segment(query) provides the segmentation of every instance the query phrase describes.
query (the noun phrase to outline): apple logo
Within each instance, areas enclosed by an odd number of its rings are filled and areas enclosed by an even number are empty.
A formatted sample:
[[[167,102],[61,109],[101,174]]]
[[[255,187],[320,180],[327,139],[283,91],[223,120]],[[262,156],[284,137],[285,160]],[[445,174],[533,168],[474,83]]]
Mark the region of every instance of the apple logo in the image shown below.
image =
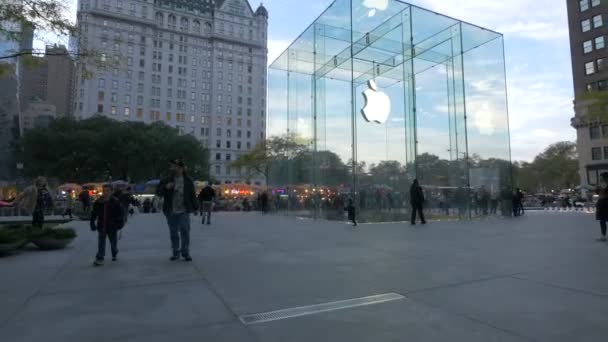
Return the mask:
[[[364,0],[363,5],[364,6],[370,9],[369,13],[368,14],[369,17],[373,17],[376,13],[378,11],[383,11],[387,9],[389,4],[389,0]]]
[[[377,86],[374,80],[368,80],[368,88],[362,93],[365,100],[365,105],[361,111],[364,118],[367,122],[373,121],[380,124],[385,123],[389,116],[391,109],[391,105],[389,97],[384,93],[378,91]]]

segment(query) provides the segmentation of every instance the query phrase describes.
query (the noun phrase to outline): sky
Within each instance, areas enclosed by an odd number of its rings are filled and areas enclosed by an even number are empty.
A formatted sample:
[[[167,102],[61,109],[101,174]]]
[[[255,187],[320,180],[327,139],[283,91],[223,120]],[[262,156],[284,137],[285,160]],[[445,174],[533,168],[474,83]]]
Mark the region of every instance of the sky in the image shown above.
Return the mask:
[[[512,160],[521,160],[530,161],[552,143],[559,141],[576,139],[576,132],[570,125],[570,120],[573,115],[573,92],[567,18],[566,1],[550,0],[409,0],[412,4],[493,30],[504,34],[511,137]],[[264,0],[264,6],[269,10],[269,62],[271,62],[334,1],[332,0]],[[254,11],[261,2],[257,0],[249,1]],[[76,0],[72,0],[75,8]],[[75,12],[71,16],[75,18]]]

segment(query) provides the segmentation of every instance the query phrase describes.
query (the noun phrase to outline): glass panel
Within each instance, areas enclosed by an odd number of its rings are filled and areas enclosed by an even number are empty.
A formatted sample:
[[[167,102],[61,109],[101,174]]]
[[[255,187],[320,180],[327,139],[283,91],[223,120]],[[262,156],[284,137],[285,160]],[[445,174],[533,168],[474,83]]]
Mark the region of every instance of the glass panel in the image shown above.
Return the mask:
[[[512,177],[508,112],[506,92],[506,81],[504,60],[503,41],[502,37],[466,53],[464,57],[464,67],[467,119],[468,157],[470,171],[469,182],[475,199],[473,211],[480,215],[499,209],[506,215],[510,212],[511,201]]]

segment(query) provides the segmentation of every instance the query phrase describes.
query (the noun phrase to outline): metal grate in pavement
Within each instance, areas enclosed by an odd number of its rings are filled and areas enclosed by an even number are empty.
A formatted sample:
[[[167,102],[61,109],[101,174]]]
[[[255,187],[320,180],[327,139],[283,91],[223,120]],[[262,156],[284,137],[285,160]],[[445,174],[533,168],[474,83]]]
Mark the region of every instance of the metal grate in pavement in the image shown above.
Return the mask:
[[[299,307],[285,309],[263,313],[241,316],[240,319],[245,325],[250,325],[285,319],[310,315],[326,312],[376,304],[404,299],[405,297],[396,293],[388,293],[384,294],[358,298]]]

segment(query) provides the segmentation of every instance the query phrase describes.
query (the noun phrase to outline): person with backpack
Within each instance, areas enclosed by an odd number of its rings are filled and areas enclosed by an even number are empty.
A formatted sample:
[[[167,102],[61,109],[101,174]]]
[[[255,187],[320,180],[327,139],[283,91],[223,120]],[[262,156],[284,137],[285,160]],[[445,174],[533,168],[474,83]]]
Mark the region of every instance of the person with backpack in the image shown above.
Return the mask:
[[[190,214],[197,210],[197,198],[193,181],[187,176],[184,162],[180,159],[170,160],[170,176],[162,180],[157,189],[157,195],[163,198],[163,213],[165,214],[170,231],[172,252],[171,261],[178,260],[180,255],[187,261],[193,261],[189,252],[190,234]]]
[[[215,190],[208,184],[210,183],[205,183],[204,188],[199,192],[198,198],[201,208],[202,224],[205,224],[205,218],[207,218],[207,225],[210,225],[210,222],[213,202],[216,196]]]
[[[419,184],[418,180],[414,180],[412,185],[410,189],[410,202],[412,207],[411,220],[411,224],[414,225],[416,224],[416,214],[418,213],[420,217],[422,225],[426,224],[426,222],[423,211],[423,207],[425,200],[423,190]]]
[[[37,177],[34,182],[34,184],[24,189],[16,198],[13,203],[16,207],[24,209],[32,214],[32,226],[38,228],[42,228],[44,224],[44,218],[45,210],[53,208],[53,201],[52,196],[47,187],[47,180],[43,177]]]
[[[118,252],[118,232],[124,227],[124,214],[119,200],[113,194],[111,184],[103,184],[103,195],[94,202],[90,220],[90,227],[92,231],[98,231],[98,249],[95,260],[94,266],[103,266],[106,250],[106,238],[110,241],[112,257],[112,261],[116,261]]]

